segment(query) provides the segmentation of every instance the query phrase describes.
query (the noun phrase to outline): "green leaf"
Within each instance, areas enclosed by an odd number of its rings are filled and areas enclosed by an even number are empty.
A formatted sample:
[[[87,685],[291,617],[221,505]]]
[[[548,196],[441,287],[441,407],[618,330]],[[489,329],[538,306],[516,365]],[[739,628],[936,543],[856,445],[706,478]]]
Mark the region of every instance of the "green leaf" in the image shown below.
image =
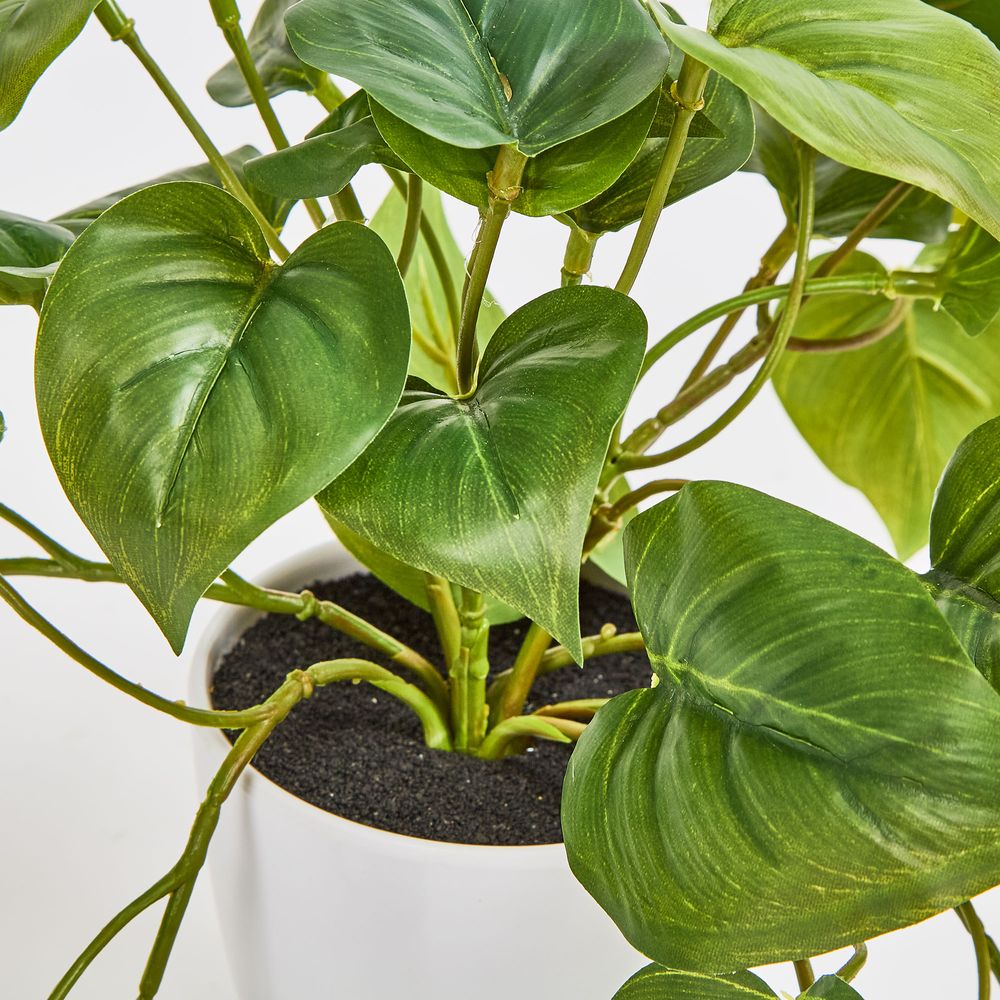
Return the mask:
[[[682,49],[736,83],[783,125],[824,154],[844,164],[909,182],[944,198],[1000,238],[1000,65],[1000,51],[972,26],[919,0],[844,0],[818,8],[814,0],[737,0],[720,10],[714,37],[687,26],[664,24],[663,28]]]
[[[615,995],[614,1000],[777,1000],[776,996],[766,983],[750,972],[743,972],[727,975],[708,975],[665,968],[652,963],[632,977]]]
[[[60,226],[10,213],[0,212],[0,305],[29,305],[38,309],[57,264],[74,240],[74,234]]]
[[[443,283],[425,239],[421,234],[405,280],[413,334],[409,373],[454,396],[457,392],[455,361],[457,334]],[[464,258],[447,223],[440,193],[428,185],[424,185],[422,206],[425,215],[438,240],[453,287],[459,295],[466,275]],[[393,187],[371,221],[371,228],[380,235],[393,253],[398,253],[402,241],[406,212],[406,199]],[[488,293],[479,314],[477,331],[479,344],[483,349],[506,314]]]
[[[994,0],[927,0],[934,6],[967,21],[979,29],[996,44],[1000,41],[1000,9]]]
[[[669,206],[722,180],[742,167],[754,148],[754,120],[750,104],[745,94],[722,76],[714,74],[709,79],[704,95],[705,107],[695,118],[665,205]],[[674,117],[675,105],[669,89],[680,71],[684,53],[672,46],[670,67],[659,93],[657,112],[650,132],[637,155],[622,176],[590,201],[570,213],[577,225],[590,232],[616,231],[635,222],[641,217],[655,177],[661,164]],[[674,12],[667,10],[675,20],[679,20]]]
[[[871,543],[793,506],[731,483],[696,483],[636,518],[625,531],[626,557],[633,606],[660,684],[615,698],[595,716],[572,757],[563,794],[563,829],[572,870],[638,949],[662,965],[708,972],[747,967],[816,954],[917,922],[993,886],[1000,870],[1000,699],[970,662],[918,578]]]
[[[81,206],[66,211],[51,221],[78,235],[107,209],[132,194],[158,184],[171,182],[186,181],[208,184],[221,188],[221,182],[209,163],[180,168],[160,177],[115,192]],[[259,150],[248,144],[225,155],[226,160],[245,184],[254,201],[271,224],[280,230],[284,224],[293,205],[291,200],[273,197],[257,189],[247,179],[244,168],[248,161],[260,156]]]
[[[301,62],[290,46],[284,24],[285,13],[296,0],[264,0],[247,37],[250,52],[268,95],[272,97],[288,91],[314,92],[327,75]],[[210,78],[207,84],[208,93],[218,103],[227,107],[241,107],[253,104],[253,99],[236,60],[231,60]]]
[[[820,978],[802,995],[803,997],[822,998],[826,1000],[863,1000],[859,993],[847,982],[834,975],[827,975]]]
[[[924,579],[942,614],[977,668],[1000,694],[1000,603],[988,594],[945,573],[931,572]]]
[[[581,136],[550,148],[527,161],[521,183],[522,192],[512,205],[514,210],[529,217],[555,215],[575,208],[604,191],[617,181],[642,147],[652,123],[658,100],[657,94],[651,94],[638,106],[619,118]],[[497,159],[498,147],[469,149],[452,145],[421,132],[375,103],[372,110],[379,129],[391,147],[421,176],[453,196],[482,209],[487,205],[489,193],[487,178]]]
[[[18,115],[30,91],[47,68],[81,31],[99,0],[0,0],[0,131],[9,126]]]
[[[334,517],[395,558],[501,600],[539,624],[578,657],[581,653],[578,599],[581,552],[593,499],[611,433],[632,391],[645,344],[646,320],[638,306],[626,297],[600,286],[558,289],[527,304],[503,321],[483,354],[476,391],[469,399],[457,400],[415,381],[384,431],[354,465],[319,496],[320,502]]]
[[[842,237],[850,233],[898,183],[891,178],[850,168],[825,156],[817,156],[815,169],[816,179],[814,234],[820,237]],[[788,219],[794,221],[798,215],[798,162],[794,137],[759,106],[755,106],[757,145],[745,169],[764,175],[777,191]],[[950,205],[928,192],[914,191],[872,232],[872,237],[911,240],[924,243],[939,243],[947,236],[953,213]]]
[[[971,224],[955,234],[949,241],[947,258],[940,272],[941,308],[955,319],[969,336],[978,336],[994,322],[1000,313],[1000,243],[981,227]]]
[[[490,0],[300,0],[285,19],[293,48],[305,62],[354,81],[389,111],[417,129],[451,145],[475,148],[515,143],[523,154],[533,156],[614,120],[642,102],[659,84],[666,69],[667,48],[639,0],[548,0],[544,3],[511,5]]]
[[[370,114],[367,95],[363,92],[358,92],[326,118],[303,142],[252,161],[247,166],[248,177],[261,189],[276,195],[297,199],[337,194],[349,183],[363,166],[374,163],[406,171],[410,169],[387,145]]]
[[[321,489],[353,461],[390,416],[404,384],[409,329],[404,292],[391,255],[377,236],[354,224],[332,225],[309,237],[280,268],[271,262],[262,233],[246,209],[230,196],[205,184],[176,183],[146,189],[113,206],[79,238],[62,262],[44,303],[36,359],[36,389],[44,440],[67,495],[117,571],[141,599],[176,650],[182,646],[191,611],[208,585],[261,530]]]
[[[1000,412],[1000,323],[975,340],[968,340],[952,318],[922,300],[911,305],[892,334],[864,348],[837,353],[786,353],[775,374],[774,386],[790,418],[820,459],[835,475],[864,493],[888,527],[900,558],[908,558],[927,542],[930,509],[935,489],[946,463],[962,437],[981,422]],[[885,323],[893,306],[881,297],[839,295],[813,299],[803,306],[794,335],[810,339],[848,337]],[[878,262],[856,252],[842,270],[845,274],[872,270]]]

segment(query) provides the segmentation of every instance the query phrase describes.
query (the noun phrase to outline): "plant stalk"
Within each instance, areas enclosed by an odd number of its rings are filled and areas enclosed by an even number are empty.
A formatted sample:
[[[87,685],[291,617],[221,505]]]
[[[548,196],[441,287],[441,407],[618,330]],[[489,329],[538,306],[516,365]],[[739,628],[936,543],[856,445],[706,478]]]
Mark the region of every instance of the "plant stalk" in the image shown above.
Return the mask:
[[[795,960],[793,964],[799,988],[802,992],[808,989],[815,983],[815,977],[810,959]]]
[[[527,631],[512,668],[509,679],[505,686],[499,704],[498,720],[501,721],[521,714],[530,695],[543,655],[552,643],[552,637],[543,629],[532,621]]]
[[[561,287],[580,285],[591,270],[599,234],[588,233],[570,220],[570,229],[561,272]]]
[[[485,601],[482,594],[462,587],[459,614],[461,625],[461,639],[458,657],[450,667],[451,714],[455,748],[462,752],[475,752],[486,734],[488,715],[486,696],[486,684],[489,671],[488,652],[489,626],[485,618]]]
[[[982,922],[979,916],[971,902],[967,902],[956,908],[957,912],[971,935],[974,945],[976,961],[978,982],[978,1000],[990,1000],[992,983],[991,976],[991,965],[990,942]]]
[[[409,174],[406,198],[406,215],[403,234],[399,252],[397,258],[397,267],[401,276],[405,278],[414,255],[421,229],[422,214],[423,181],[417,174]]]

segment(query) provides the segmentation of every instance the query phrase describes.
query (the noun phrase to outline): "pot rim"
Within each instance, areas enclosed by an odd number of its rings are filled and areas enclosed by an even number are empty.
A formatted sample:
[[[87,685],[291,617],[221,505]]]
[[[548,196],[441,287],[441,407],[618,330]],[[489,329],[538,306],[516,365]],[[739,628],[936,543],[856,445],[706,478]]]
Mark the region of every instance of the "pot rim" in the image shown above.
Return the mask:
[[[312,815],[314,819],[353,833],[383,840],[387,847],[424,855],[444,852],[477,856],[480,860],[488,856],[497,861],[507,860],[549,862],[554,854],[566,851],[563,842],[528,845],[481,845],[432,840],[386,830],[348,819],[304,800],[265,775],[252,764],[248,768],[277,806],[289,807]],[[223,606],[215,612],[200,633],[187,658],[189,670],[189,705],[210,708],[209,683],[221,658],[253,623],[266,614],[244,606]],[[283,560],[261,574],[265,586],[302,587],[303,578],[322,571],[365,570],[339,542],[327,542],[313,546]],[[232,748],[220,729],[197,727],[196,736],[214,742],[221,754]]]

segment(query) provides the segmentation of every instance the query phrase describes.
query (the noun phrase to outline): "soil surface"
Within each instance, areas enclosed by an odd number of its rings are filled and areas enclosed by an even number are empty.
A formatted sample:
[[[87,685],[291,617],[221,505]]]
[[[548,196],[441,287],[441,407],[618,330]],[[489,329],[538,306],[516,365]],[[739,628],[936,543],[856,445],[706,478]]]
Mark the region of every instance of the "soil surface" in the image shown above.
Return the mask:
[[[570,747],[542,741],[521,755],[494,762],[426,748],[417,719],[405,705],[369,685],[344,685],[327,686],[297,707],[263,747],[255,762],[256,768],[280,786],[320,808],[366,825],[421,838],[467,844],[522,845],[561,842],[560,793]],[[241,709],[261,702],[275,690],[289,671],[327,659],[358,657],[393,666],[371,650],[313,620],[302,623],[291,616],[268,615],[250,628],[223,660],[216,675],[212,699],[218,709]],[[333,600],[379,626],[435,661],[439,661],[437,639],[432,619],[370,575],[360,573],[332,582],[318,582],[309,587],[318,597]],[[649,684],[650,666],[643,652],[596,657],[581,668],[571,665],[538,678],[529,709],[559,701],[610,696]],[[637,630],[627,598],[584,583],[581,592],[582,634],[595,634],[608,621],[624,632]],[[491,662],[495,673],[511,666],[524,633],[524,622],[491,629]]]

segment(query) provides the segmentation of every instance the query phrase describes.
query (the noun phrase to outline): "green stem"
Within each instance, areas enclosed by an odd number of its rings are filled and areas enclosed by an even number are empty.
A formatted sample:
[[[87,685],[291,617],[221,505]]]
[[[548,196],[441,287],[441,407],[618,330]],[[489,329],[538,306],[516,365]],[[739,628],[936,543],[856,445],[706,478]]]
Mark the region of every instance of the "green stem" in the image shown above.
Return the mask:
[[[587,232],[569,220],[570,230],[561,271],[561,287],[578,286],[591,271],[597,243],[600,235]]]
[[[423,215],[422,211],[423,181],[417,174],[409,174],[406,198],[406,215],[402,239],[397,259],[397,266],[401,276],[405,278],[415,252],[420,231]]]
[[[134,21],[126,17],[114,0],[103,0],[95,10],[95,15],[113,40],[120,40],[129,48],[150,76],[205,154],[226,190],[241,202],[254,217],[271,249],[281,262],[288,258],[289,253],[273,227],[249,194],[223,155],[213,143],[161,69],[143,45],[134,29]]]
[[[312,94],[320,103],[329,114],[346,101],[346,97],[329,75],[323,74]]]
[[[991,955],[990,942],[982,922],[971,902],[967,902],[957,907],[957,911],[973,940],[976,959],[978,983],[978,1000],[990,1000],[992,983],[991,976]]]
[[[798,984],[800,990],[804,991],[810,988],[816,982],[810,959],[795,960],[793,964]]]
[[[624,516],[633,508],[647,498],[666,492],[676,492],[688,484],[688,480],[671,478],[651,481],[626,494],[613,503],[602,504],[594,511],[584,544],[583,551],[585,560],[607,536],[622,529]]]
[[[545,718],[537,716],[518,716],[503,721],[493,728],[480,745],[475,754],[483,759],[494,760],[502,758],[523,744],[524,739],[541,739],[562,743],[572,743],[585,731],[586,725],[577,721],[551,717]]]
[[[65,569],[73,569],[79,567],[85,561],[81,559],[24,517],[4,504],[0,503],[0,520],[6,521],[35,543]]]
[[[552,643],[552,637],[543,629],[532,621],[527,631],[512,668],[509,679],[504,688],[502,697],[499,702],[499,721],[521,714],[527,701],[538,672],[543,655]]]
[[[835,973],[838,977],[846,982],[852,982],[864,967],[868,958],[868,948],[866,942],[864,942],[854,945],[854,955]]]
[[[214,16],[229,46],[275,149],[280,150],[288,148],[289,142],[274,110],[242,29],[239,10],[234,0],[209,0]],[[303,203],[315,226],[320,229],[327,220],[316,199],[306,199]]]
[[[842,353],[860,349],[874,344],[888,337],[898,329],[912,307],[912,299],[898,299],[893,304],[891,311],[884,321],[869,329],[850,337],[814,339],[791,337],[786,346],[786,351],[802,353]]]
[[[646,256],[680,162],[693,118],[704,105],[703,96],[709,73],[708,67],[686,55],[678,79],[672,86],[671,93],[676,105],[675,115],[662,160],[650,191],[635,237],[622,273],[615,287],[618,291],[628,294],[632,289]]]
[[[116,689],[146,705],[178,720],[195,725],[213,728],[242,729],[267,720],[272,712],[265,704],[242,711],[216,711],[196,709],[157,695],[121,676],[78,646],[29,604],[4,578],[0,575],[0,598],[23,620],[34,628],[54,645],[90,672]]]
[[[503,226],[511,211],[512,203],[520,196],[522,177],[527,158],[512,146],[501,146],[494,168],[488,175],[489,197],[469,262],[468,275],[463,295],[461,315],[457,338],[456,361],[457,383],[460,395],[468,395],[473,390],[477,361],[477,331],[479,315],[486,288],[487,280],[496,252]]]
[[[488,654],[489,626],[485,619],[485,601],[482,594],[462,588],[459,612],[461,627],[461,642],[458,656],[450,668],[451,718],[456,750],[473,753],[480,744],[486,732],[488,713],[486,698],[486,684],[489,671]]]
[[[594,698],[592,699],[580,699],[544,706],[534,711],[533,715],[542,717],[555,716],[560,718],[581,721],[589,721],[602,708],[609,702],[610,698]]]
[[[449,673],[460,655],[462,640],[461,621],[455,603],[451,583],[442,577],[427,573],[425,577],[425,584],[432,615]]]
[[[673,461],[693,452],[715,437],[735,420],[755,398],[770,378],[782,355],[796,323],[806,287],[809,261],[808,253],[812,235],[815,201],[815,151],[804,144],[799,144],[799,154],[801,195],[795,270],[786,306],[775,329],[767,338],[769,342],[763,361],[750,384],[737,400],[715,421],[684,444],[657,455],[630,455],[630,443],[626,442],[619,466],[623,471],[628,468],[651,467]]]

